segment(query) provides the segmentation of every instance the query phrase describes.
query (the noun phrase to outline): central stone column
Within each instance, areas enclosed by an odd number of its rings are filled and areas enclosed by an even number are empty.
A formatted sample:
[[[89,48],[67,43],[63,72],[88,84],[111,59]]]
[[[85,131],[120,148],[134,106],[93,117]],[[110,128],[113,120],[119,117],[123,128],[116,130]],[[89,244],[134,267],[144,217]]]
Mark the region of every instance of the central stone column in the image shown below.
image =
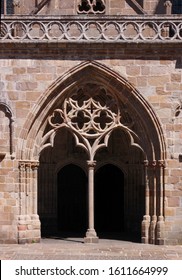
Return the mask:
[[[98,243],[98,238],[96,232],[94,228],[94,170],[96,163],[96,161],[87,161],[88,167],[88,229],[86,233],[86,237],[84,238],[84,242],[87,243]]]
[[[119,122],[122,118],[120,111],[119,99],[116,98],[100,85],[92,83],[88,83],[78,89],[77,93],[78,99],[75,101],[75,92],[68,96],[64,101],[61,108],[56,108],[48,118],[48,123],[52,129],[45,134],[43,138],[41,150],[49,146],[52,147],[54,143],[54,139],[59,129],[66,128],[72,133],[76,141],[76,145],[86,151],[88,156],[89,161],[87,161],[88,169],[88,229],[85,238],[85,242],[90,243],[95,243],[99,241],[94,227],[94,170],[96,162],[94,158],[98,150],[108,146],[109,137],[114,129],[119,128],[126,130],[130,136],[131,131],[126,125]]]

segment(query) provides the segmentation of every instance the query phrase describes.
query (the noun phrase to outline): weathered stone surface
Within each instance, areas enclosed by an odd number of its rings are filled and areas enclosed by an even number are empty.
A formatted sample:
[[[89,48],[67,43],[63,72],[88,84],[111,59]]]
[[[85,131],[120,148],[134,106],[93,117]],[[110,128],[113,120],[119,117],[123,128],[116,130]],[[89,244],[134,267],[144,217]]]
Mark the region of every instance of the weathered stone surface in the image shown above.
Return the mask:
[[[123,197],[120,203],[124,205],[123,212],[123,227],[128,233],[137,232],[141,238],[140,231],[142,220],[146,218],[143,223],[142,236],[145,243],[156,243],[177,244],[181,242],[182,222],[182,163],[179,158],[182,153],[182,103],[181,99],[182,87],[182,74],[179,59],[182,55],[181,46],[172,42],[158,44],[157,42],[139,44],[135,43],[121,44],[94,43],[84,44],[57,43],[25,44],[22,39],[22,43],[5,44],[0,50],[0,190],[0,242],[6,243],[11,242],[23,243],[40,241],[40,225],[45,230],[55,230],[59,227],[58,214],[58,173],[64,167],[72,164],[81,167],[87,175],[87,154],[80,148],[75,147],[75,141],[69,132],[65,129],[57,134],[53,142],[48,137],[44,144],[50,146],[41,152],[41,144],[44,137],[50,129],[48,125],[48,118],[54,110],[61,107],[64,99],[74,92],[78,97],[84,84],[100,85],[108,93],[118,97],[123,115],[123,124],[129,127],[133,132],[130,136],[124,130],[120,132],[116,131],[111,136],[107,149],[101,149],[96,156],[97,164],[95,174],[103,166],[108,164],[118,167],[125,176]],[[112,0],[107,2],[106,15],[128,14],[132,15],[140,11],[129,4],[129,1],[118,1]],[[60,1],[56,13],[73,15],[78,1],[74,1]],[[157,0],[143,1],[143,9],[152,15],[158,2]],[[51,5],[43,8],[39,14],[50,14],[54,11],[58,1],[51,1]],[[31,11],[34,7],[32,3],[26,7],[26,12]],[[71,206],[67,214],[71,216],[75,210]],[[114,184],[112,184],[110,197],[114,194]],[[163,227],[156,224],[162,218]],[[109,201],[108,205],[114,205],[114,198]],[[161,242],[158,237],[165,236]],[[70,177],[77,176],[72,174],[70,168]],[[162,7],[157,7],[158,11],[162,11]],[[146,235],[150,227],[150,236]],[[149,190],[146,190],[147,186],[149,182]],[[93,34],[98,30],[92,30]]]

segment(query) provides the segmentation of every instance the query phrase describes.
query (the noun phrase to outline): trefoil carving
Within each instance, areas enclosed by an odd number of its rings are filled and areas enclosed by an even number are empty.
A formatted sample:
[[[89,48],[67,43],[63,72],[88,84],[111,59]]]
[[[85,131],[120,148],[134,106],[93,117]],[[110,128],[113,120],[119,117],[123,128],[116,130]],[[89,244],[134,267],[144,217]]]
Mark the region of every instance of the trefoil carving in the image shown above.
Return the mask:
[[[78,6],[77,12],[79,13],[88,14],[100,14],[105,13],[105,0],[80,0]]]

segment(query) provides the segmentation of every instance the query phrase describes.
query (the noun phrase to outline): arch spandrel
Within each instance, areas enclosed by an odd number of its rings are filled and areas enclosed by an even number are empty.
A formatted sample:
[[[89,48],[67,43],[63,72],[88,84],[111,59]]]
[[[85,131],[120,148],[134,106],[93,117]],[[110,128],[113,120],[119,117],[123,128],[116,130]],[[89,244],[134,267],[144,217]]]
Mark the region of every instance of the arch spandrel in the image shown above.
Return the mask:
[[[19,149],[18,157],[21,159],[30,159],[34,158],[38,159],[39,155],[41,139],[42,138],[46,128],[48,118],[52,113],[63,101],[71,92],[76,91],[87,82],[101,85],[115,96],[124,104],[128,113],[135,122],[134,127],[136,134],[140,139],[139,143],[133,143],[141,146],[145,153],[148,160],[165,160],[165,143],[161,125],[154,111],[150,105],[138,91],[127,81],[117,73],[105,66],[97,62],[93,62],[87,61],[73,68],[55,81],[42,96],[32,112],[30,112],[25,125],[20,136],[23,144]]]

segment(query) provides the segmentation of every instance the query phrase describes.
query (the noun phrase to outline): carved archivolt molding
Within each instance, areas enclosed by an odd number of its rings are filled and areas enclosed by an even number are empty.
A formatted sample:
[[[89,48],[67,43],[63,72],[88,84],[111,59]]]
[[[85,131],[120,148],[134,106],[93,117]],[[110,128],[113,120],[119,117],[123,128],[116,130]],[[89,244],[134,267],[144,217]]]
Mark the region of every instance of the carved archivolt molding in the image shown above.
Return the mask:
[[[64,127],[68,129],[73,135],[76,141],[76,145],[84,149],[89,156],[89,160],[93,161],[97,150],[103,147],[107,147],[109,138],[113,130],[117,128],[120,128],[126,132],[130,137],[131,143],[135,143],[133,137],[137,135],[131,130],[133,123],[131,118],[126,117],[127,113],[125,109],[119,105],[119,101],[101,86],[96,84],[89,84],[89,83],[78,89],[80,90],[70,95],[65,99],[61,107],[54,110],[52,114],[48,118],[48,123],[51,129],[42,137],[41,150],[47,147],[54,145],[54,139],[58,130]],[[122,114],[124,110],[124,114]]]

